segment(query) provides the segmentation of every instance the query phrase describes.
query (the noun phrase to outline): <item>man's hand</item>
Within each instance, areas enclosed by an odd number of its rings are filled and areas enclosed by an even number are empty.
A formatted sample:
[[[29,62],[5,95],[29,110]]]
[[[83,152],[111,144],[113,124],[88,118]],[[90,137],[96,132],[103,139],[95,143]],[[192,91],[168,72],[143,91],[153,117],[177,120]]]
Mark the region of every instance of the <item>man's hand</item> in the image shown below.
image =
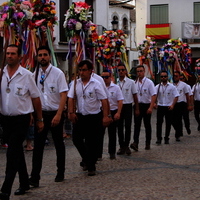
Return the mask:
[[[68,118],[74,125],[78,119],[78,118],[75,113],[68,113]]]

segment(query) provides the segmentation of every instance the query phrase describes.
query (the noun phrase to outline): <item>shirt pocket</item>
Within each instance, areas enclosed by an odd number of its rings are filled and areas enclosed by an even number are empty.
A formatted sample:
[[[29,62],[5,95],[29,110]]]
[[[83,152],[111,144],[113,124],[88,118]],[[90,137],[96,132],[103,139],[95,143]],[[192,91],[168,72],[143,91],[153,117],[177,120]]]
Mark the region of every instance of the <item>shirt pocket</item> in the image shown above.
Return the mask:
[[[48,86],[48,90],[50,94],[54,94],[58,92],[58,89],[56,84],[54,83],[48,83],[47,86]]]
[[[22,98],[26,95],[24,94],[27,94],[28,90],[28,88],[24,85],[19,84],[15,84],[14,87],[14,96]]]

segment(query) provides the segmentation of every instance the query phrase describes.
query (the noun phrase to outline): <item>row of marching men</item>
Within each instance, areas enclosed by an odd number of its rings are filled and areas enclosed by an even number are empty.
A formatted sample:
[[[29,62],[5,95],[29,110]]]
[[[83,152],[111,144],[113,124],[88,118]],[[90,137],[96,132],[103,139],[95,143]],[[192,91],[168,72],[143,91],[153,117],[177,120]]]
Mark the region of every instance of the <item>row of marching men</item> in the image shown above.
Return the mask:
[[[117,152],[117,154],[131,154],[129,147],[131,137],[132,109],[134,103],[134,141],[130,147],[136,151],[138,150],[140,127],[143,118],[146,130],[146,144],[145,149],[149,151],[151,142],[151,114],[156,102],[158,111],[163,114],[162,109],[166,108],[166,112],[165,116],[171,116],[171,111],[175,109],[181,99],[180,106],[185,99],[180,97],[184,93],[188,107],[188,111],[192,109],[188,99],[188,90],[182,86],[179,90],[177,86],[185,84],[178,80],[175,86],[167,82],[167,73],[162,71],[161,76],[162,83],[157,88],[157,92],[152,82],[144,76],[145,71],[143,66],[137,66],[138,81],[135,82],[127,77],[127,71],[124,64],[120,63],[117,68],[119,75],[119,79],[116,86],[111,80],[111,73],[108,71],[103,72],[101,77],[93,72],[93,64],[88,60],[84,60],[79,63],[77,67],[80,78],[72,82],[70,89],[69,91],[64,74],[61,70],[51,65],[51,52],[49,48],[45,46],[40,47],[37,51],[37,56],[38,66],[33,74],[20,65],[21,55],[21,51],[19,47],[15,45],[9,45],[6,49],[6,61],[7,65],[1,70],[1,102],[0,106],[1,114],[1,122],[8,146],[5,179],[1,188],[0,199],[10,199],[11,190],[14,179],[17,172],[19,173],[19,188],[15,191],[14,195],[24,195],[30,186],[39,187],[45,141],[49,130],[51,131],[56,150],[57,160],[57,174],[54,181],[61,182],[64,180],[65,170],[65,146],[63,140],[63,126],[64,116],[63,112],[68,95],[68,117],[73,124],[73,142],[79,153],[82,159],[80,164],[83,169],[88,171],[88,175],[93,177],[96,173],[96,164],[97,158],[101,158],[102,152],[104,127],[108,127],[109,139],[109,153],[111,159],[116,159],[116,131],[118,128],[118,135],[120,148]],[[35,125],[34,140],[34,146],[30,179],[27,171],[23,148],[23,142],[26,136],[29,126],[34,118]],[[176,133],[176,139],[179,140],[181,135],[181,127],[177,118],[173,122]],[[157,134],[158,144],[162,142],[161,132],[158,131],[162,124],[162,120],[157,122]],[[169,142],[169,135],[166,131],[165,139],[165,143]],[[174,73],[174,79],[181,74],[177,73]],[[167,121],[171,125],[172,121]]]

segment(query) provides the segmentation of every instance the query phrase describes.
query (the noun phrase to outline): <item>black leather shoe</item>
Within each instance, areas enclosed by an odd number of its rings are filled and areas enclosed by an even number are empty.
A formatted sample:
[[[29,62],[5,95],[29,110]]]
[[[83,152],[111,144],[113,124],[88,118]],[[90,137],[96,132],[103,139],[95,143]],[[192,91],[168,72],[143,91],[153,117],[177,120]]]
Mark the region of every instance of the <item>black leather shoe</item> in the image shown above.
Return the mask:
[[[59,176],[61,175],[57,175],[55,179],[55,182],[60,182],[64,181],[64,175]]]
[[[32,178],[29,178],[29,185],[33,186],[34,187],[39,187],[39,181],[33,181]]]
[[[136,151],[138,151],[138,144],[134,142],[130,145],[130,149],[131,148]]]
[[[10,199],[10,195],[7,193],[0,193],[0,200],[9,200]]]
[[[95,176],[96,174],[96,172],[94,171],[88,171],[88,176]]]
[[[19,187],[14,193],[14,195],[22,195],[26,193],[26,191],[30,189],[30,187],[25,188]]]
[[[120,148],[117,152],[117,155],[121,155],[125,154],[125,149],[124,148]]]

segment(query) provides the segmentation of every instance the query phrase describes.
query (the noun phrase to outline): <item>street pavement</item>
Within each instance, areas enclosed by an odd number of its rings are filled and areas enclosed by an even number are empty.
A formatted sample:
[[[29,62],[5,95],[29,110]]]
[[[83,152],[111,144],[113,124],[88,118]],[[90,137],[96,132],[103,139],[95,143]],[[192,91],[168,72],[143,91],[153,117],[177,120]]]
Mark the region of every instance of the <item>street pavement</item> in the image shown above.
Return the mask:
[[[190,114],[190,120],[192,133],[188,136],[184,128],[183,136],[180,142],[175,142],[174,129],[171,130],[170,141],[169,145],[163,144],[159,146],[155,145],[156,139],[155,127],[156,128],[155,110],[152,117],[152,139],[151,150],[145,150],[144,126],[142,125],[140,136],[139,152],[132,151],[132,155],[128,156],[124,155],[118,156],[116,160],[110,160],[107,147],[108,143],[107,134],[105,135],[103,160],[98,162],[97,167],[97,175],[92,177],[87,176],[87,172],[84,172],[79,165],[81,159],[76,149],[73,145],[71,139],[65,139],[66,149],[66,172],[64,182],[56,183],[54,179],[56,175],[56,160],[55,151],[52,140],[50,140],[50,145],[45,147],[42,172],[41,173],[40,187],[30,189],[25,195],[19,196],[12,195],[18,187],[18,174],[13,184],[11,199],[16,200],[23,200],[27,199],[34,200],[170,200],[193,200],[200,199],[200,132],[197,131],[197,125],[192,111]],[[6,160],[5,149],[0,148],[0,185],[2,185],[4,178]],[[31,172],[31,166],[32,152],[25,152],[27,164],[29,174]],[[116,147],[118,151],[119,146]]]

